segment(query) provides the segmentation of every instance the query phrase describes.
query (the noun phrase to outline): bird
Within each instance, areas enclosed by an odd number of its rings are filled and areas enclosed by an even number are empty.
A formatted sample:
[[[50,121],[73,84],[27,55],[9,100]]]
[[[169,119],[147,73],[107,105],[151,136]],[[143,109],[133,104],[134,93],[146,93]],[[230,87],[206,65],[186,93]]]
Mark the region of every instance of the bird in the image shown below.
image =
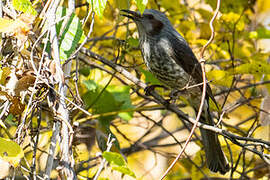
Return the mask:
[[[197,59],[189,45],[186,41],[177,31],[173,26],[165,14],[157,10],[151,9],[147,9],[142,13],[125,9],[123,9],[121,15],[127,17],[135,22],[139,36],[139,45],[143,59],[148,70],[163,84],[173,90],[179,90],[182,96],[186,98],[195,111],[198,111],[201,99],[203,89],[203,85],[197,85],[203,83],[203,79],[201,65]],[[217,172],[224,174],[230,170],[228,161],[221,147],[217,134],[212,131],[200,128],[200,130],[204,147],[207,167],[213,172]],[[209,108],[209,100],[212,99],[217,106],[217,102],[215,100],[210,87],[207,82],[206,89],[206,96],[204,106],[204,112],[200,118],[200,122],[214,126],[215,124]],[[193,88],[186,88],[193,85],[196,86]]]

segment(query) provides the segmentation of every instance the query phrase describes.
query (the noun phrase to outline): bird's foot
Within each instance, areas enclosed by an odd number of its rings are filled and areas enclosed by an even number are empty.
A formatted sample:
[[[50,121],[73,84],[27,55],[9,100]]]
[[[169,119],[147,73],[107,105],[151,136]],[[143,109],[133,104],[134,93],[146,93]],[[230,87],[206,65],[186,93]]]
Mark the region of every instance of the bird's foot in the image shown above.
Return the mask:
[[[151,95],[151,91],[154,91],[156,89],[154,88],[160,87],[161,88],[168,89],[168,88],[162,85],[149,85],[151,86],[147,86],[144,90],[145,91],[145,95],[147,95],[147,96]]]
[[[177,89],[173,89],[170,94],[169,97],[171,98],[167,101],[174,103],[175,103],[178,98],[180,95],[180,94],[182,91]]]

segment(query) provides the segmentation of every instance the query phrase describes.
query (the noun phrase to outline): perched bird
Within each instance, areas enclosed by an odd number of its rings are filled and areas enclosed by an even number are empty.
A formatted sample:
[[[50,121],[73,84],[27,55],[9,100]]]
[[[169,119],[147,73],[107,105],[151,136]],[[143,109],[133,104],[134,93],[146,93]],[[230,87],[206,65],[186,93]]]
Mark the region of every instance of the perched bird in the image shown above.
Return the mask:
[[[186,87],[202,83],[203,81],[201,65],[198,61],[193,52],[183,37],[175,30],[165,14],[157,10],[150,9],[146,9],[143,14],[128,10],[120,10],[125,13],[122,15],[131,19],[136,23],[139,35],[140,49],[145,63],[150,72],[151,72],[165,85],[175,90],[175,89],[182,90],[180,92],[190,103],[195,110],[198,111],[203,88],[201,84],[192,88],[184,88]],[[206,157],[207,165],[210,170],[214,172],[220,172],[222,175],[229,171],[229,164],[221,148],[221,146],[217,136],[214,132],[200,128]],[[201,117],[200,122],[211,125],[215,125],[209,110],[209,101],[210,97],[216,103],[210,87],[207,83],[206,92],[206,97],[204,105],[204,112]]]

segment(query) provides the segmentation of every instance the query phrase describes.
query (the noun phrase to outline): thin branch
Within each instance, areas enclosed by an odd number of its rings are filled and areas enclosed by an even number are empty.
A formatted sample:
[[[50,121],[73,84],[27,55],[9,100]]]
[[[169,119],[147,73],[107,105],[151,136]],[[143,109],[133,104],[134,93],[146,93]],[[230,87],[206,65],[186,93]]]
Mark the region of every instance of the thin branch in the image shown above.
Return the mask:
[[[231,92],[243,89],[251,88],[252,87],[256,87],[262,85],[269,84],[270,82],[270,80],[266,81],[262,81],[255,83],[242,86],[238,87],[234,87],[226,90],[224,90],[220,92],[215,94],[215,96],[217,96],[221,95],[225,93]]]
[[[59,137],[60,126],[60,122],[58,121],[56,121],[53,126],[52,132],[54,133],[52,134],[50,144],[48,156],[46,164],[44,179],[47,180],[51,179],[50,178],[51,171],[53,166],[55,150],[57,141]]]
[[[105,165],[106,161],[106,160],[107,159],[103,158],[98,170],[93,180],[97,180],[100,175],[101,172]],[[111,140],[111,134],[109,134],[107,142],[107,147],[106,152],[109,152],[111,148],[112,147],[115,140],[115,138],[112,138]]]

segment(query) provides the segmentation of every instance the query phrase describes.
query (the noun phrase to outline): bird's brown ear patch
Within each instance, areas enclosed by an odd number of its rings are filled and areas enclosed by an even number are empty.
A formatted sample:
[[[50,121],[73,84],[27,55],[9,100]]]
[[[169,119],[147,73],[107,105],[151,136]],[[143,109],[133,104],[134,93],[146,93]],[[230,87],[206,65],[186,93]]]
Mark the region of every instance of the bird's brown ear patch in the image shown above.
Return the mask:
[[[164,25],[161,21],[154,19],[153,19],[150,21],[152,25],[152,31],[150,33],[153,35],[159,34],[162,29]]]

